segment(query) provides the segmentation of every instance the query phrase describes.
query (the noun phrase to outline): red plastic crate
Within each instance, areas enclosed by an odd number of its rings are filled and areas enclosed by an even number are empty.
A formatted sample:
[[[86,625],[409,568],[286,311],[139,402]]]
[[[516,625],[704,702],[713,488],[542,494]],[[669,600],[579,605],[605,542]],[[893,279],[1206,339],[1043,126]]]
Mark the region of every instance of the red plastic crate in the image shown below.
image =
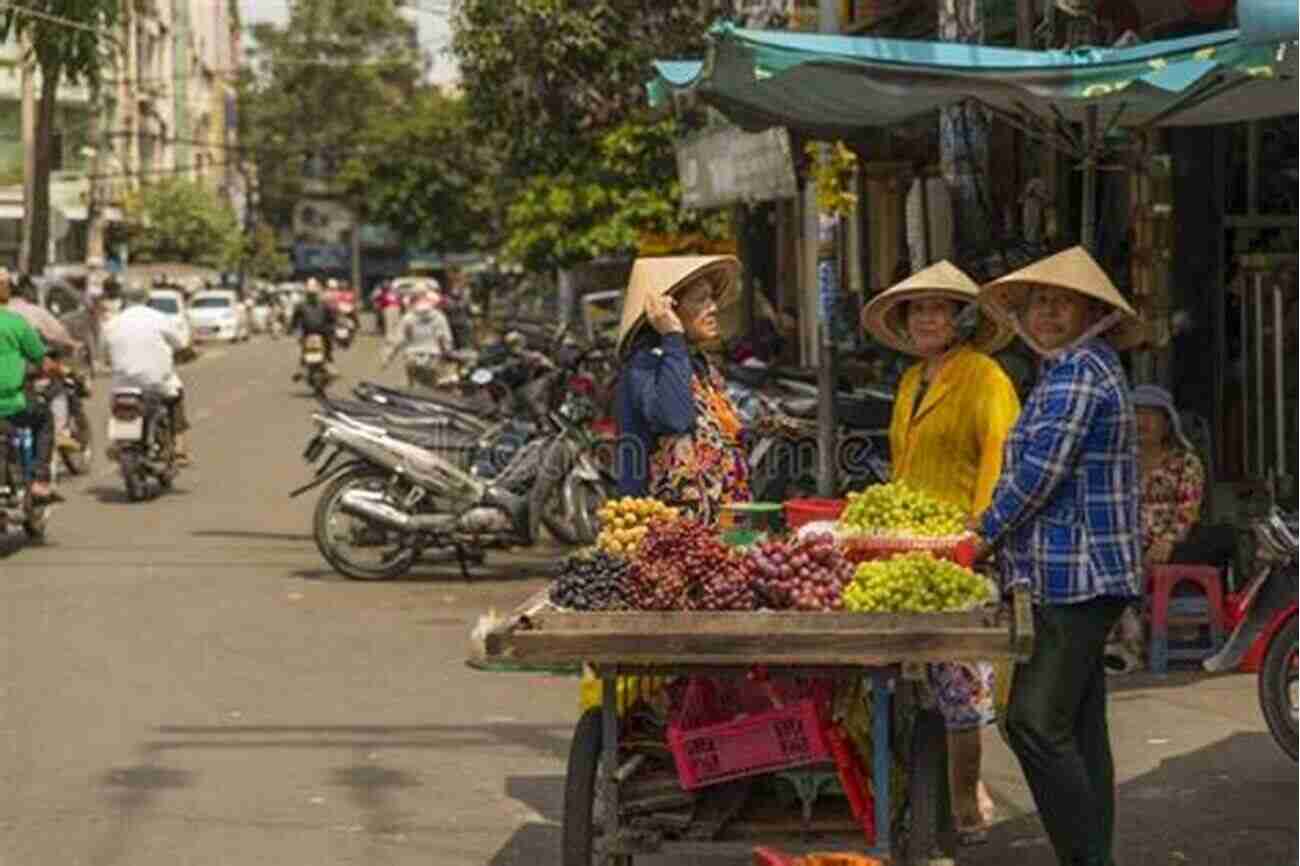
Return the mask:
[[[781,708],[741,717],[724,723],[686,730],[671,724],[668,729],[668,741],[683,789],[691,790],[735,779],[807,764],[831,760],[831,754],[822,732],[815,700],[803,699]]]
[[[847,504],[847,500],[837,499],[804,498],[788,500],[784,504],[787,528],[793,531],[807,523],[818,521],[834,521],[838,520]]]

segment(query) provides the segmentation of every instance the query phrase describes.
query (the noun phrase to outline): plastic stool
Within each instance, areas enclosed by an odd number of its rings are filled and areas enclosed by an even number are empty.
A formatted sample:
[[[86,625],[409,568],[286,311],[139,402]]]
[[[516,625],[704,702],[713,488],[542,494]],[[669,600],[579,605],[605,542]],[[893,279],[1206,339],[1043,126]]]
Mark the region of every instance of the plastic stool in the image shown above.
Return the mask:
[[[1150,616],[1149,670],[1157,674],[1166,674],[1169,660],[1199,661],[1218,651],[1226,640],[1226,624],[1220,570],[1212,566],[1171,564],[1152,567],[1149,572],[1150,592],[1148,604]],[[1206,646],[1170,649],[1168,633],[1170,623],[1180,625],[1210,625],[1210,645]],[[1179,599],[1170,601],[1174,588],[1185,581],[1197,584],[1204,594],[1204,601]]]

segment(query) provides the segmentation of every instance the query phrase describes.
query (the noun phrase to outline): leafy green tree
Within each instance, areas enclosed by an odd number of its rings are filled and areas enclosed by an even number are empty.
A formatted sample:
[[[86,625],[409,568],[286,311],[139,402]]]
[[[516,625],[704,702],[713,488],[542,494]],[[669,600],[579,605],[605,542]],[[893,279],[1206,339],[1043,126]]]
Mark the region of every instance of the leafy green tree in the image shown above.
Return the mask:
[[[43,271],[47,263],[49,235],[51,157],[58,89],[62,83],[84,84],[97,91],[104,67],[108,67],[113,28],[119,17],[120,0],[16,0],[0,6],[0,40],[15,40],[29,47],[31,58],[39,68],[41,86],[37,105],[34,150],[34,185],[31,201],[27,203],[24,250],[28,257],[19,266],[30,274]]]
[[[681,208],[673,144],[678,128],[677,122],[670,119],[652,122],[628,121],[605,132],[596,142],[597,158],[585,166],[554,175],[534,175],[508,211],[506,255],[536,270],[563,267],[609,254],[634,254],[641,239],[648,235],[694,235],[705,238],[719,237],[729,229],[725,217],[717,213],[689,212]]]
[[[724,230],[724,221],[680,212],[673,146],[676,124],[654,118],[646,109],[643,85],[654,59],[702,55],[706,27],[731,6],[725,2],[667,3],[656,0],[603,0],[584,4],[539,0],[459,0],[453,19],[453,44],[470,113],[484,140],[499,142],[505,189],[516,189],[506,222],[506,252],[534,268],[563,266],[602,255],[632,252],[644,233],[693,231],[709,236]]]
[[[276,233],[273,228],[263,222],[256,226],[251,234],[245,237],[242,253],[242,264],[245,271],[256,277],[271,280],[281,278],[289,273],[291,264],[288,256],[278,249]]]
[[[413,24],[399,14],[400,4],[394,0],[295,0],[286,25],[258,24],[253,29],[252,62],[241,83],[241,141],[256,165],[261,217],[276,227],[290,224],[294,206],[305,194],[344,197],[351,191],[340,182],[339,173],[354,153],[359,135],[373,117],[396,115],[407,111],[423,70]]]
[[[367,125],[356,134],[357,145],[338,179],[350,198],[361,201],[369,218],[398,232],[407,241],[425,249],[448,251],[495,248],[500,236],[501,211],[495,185],[499,176],[499,161],[492,146],[474,135],[464,99],[444,95],[436,87],[421,88],[401,112],[373,113]]]
[[[234,269],[244,253],[245,242],[236,216],[227,203],[201,183],[177,176],[144,186],[126,201],[132,257],[144,262],[181,262],[223,269]]]

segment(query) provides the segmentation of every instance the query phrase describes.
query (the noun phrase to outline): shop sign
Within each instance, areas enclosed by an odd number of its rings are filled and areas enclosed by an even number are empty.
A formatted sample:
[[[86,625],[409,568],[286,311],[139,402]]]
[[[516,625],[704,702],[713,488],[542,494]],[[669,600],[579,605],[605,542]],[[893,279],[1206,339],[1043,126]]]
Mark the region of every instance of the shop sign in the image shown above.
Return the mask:
[[[750,134],[731,127],[705,133],[678,146],[676,153],[683,206],[694,208],[706,208],[748,202],[793,198],[797,193],[788,129],[776,128]]]

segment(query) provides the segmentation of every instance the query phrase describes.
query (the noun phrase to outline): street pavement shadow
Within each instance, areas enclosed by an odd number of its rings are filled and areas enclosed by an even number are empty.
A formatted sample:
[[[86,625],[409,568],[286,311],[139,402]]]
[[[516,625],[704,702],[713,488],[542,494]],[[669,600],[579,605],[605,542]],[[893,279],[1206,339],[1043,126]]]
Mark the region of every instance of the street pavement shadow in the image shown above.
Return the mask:
[[[515,832],[488,862],[488,866],[531,866],[537,864],[556,862],[561,848],[561,830],[565,777],[561,775],[542,776],[508,776],[505,781],[505,793],[511,798],[523,804],[540,817],[543,821],[530,821],[517,828]]]
[[[85,488],[82,492],[95,497],[102,504],[118,504],[143,506],[153,502],[162,501],[172,497],[190,495],[190,489],[181,487],[173,487],[152,498],[137,503],[130,500],[123,485],[101,485]]]
[[[305,533],[283,533],[227,530],[200,530],[190,533],[194,537],[236,539],[254,541],[260,540],[275,541],[313,542],[313,535]]]
[[[27,547],[31,546],[31,543],[24,533],[20,531],[0,535],[0,559],[6,558],[15,554]]]
[[[1118,789],[1115,862],[1123,866],[1277,866],[1296,863],[1300,853],[1298,837],[1296,768],[1265,732],[1236,732],[1205,748],[1165,759],[1155,769],[1121,784]],[[1036,814],[1008,820],[993,827],[986,845],[963,849],[957,860],[963,866],[1056,866],[1057,861]]]

